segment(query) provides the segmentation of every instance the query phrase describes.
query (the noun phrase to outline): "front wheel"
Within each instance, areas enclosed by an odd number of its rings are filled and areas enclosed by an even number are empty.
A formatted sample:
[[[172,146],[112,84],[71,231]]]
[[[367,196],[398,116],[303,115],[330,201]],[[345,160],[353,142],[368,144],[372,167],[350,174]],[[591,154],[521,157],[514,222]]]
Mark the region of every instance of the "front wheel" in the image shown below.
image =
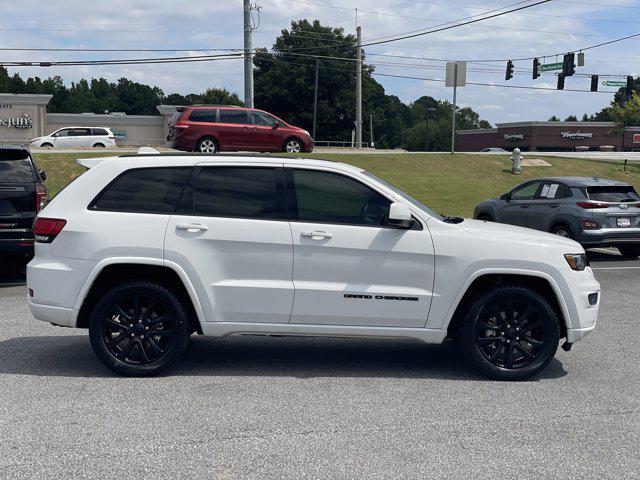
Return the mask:
[[[630,245],[628,246],[619,246],[617,247],[622,256],[626,258],[633,259],[640,257],[640,246],[636,245]]]
[[[299,153],[303,151],[303,148],[302,143],[299,139],[294,138],[287,140],[287,141],[284,146],[283,150],[288,153]]]
[[[171,291],[160,285],[143,282],[132,282],[114,288],[102,297],[93,310],[89,324],[90,341],[94,352],[104,365],[118,374],[129,376],[148,376],[157,374],[172,365],[186,348],[191,332],[189,320],[183,305]]]
[[[485,376],[499,380],[525,380],[541,372],[552,361],[558,346],[560,334],[558,317],[546,299],[535,291],[520,286],[505,286],[490,291],[481,295],[473,301],[460,326],[459,337],[465,357],[471,364]]]

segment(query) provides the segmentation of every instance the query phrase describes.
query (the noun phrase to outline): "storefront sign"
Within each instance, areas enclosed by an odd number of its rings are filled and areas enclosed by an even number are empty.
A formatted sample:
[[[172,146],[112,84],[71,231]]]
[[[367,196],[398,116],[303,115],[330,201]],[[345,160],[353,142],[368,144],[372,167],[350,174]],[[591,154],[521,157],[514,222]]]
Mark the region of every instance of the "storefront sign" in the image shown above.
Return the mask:
[[[589,132],[562,132],[561,134],[563,138],[571,140],[589,139],[593,137],[593,133]]]
[[[21,129],[28,129],[33,127],[33,122],[28,113],[24,113],[24,114],[11,117],[7,116],[0,116],[0,127],[9,128],[13,127]]]
[[[127,138],[127,132],[124,130],[112,130],[116,139],[121,140],[123,140]]]
[[[505,140],[510,141],[519,141],[524,139],[524,134],[504,134],[503,136]]]
[[[636,144],[640,144],[640,134],[634,134],[633,137],[633,143]]]

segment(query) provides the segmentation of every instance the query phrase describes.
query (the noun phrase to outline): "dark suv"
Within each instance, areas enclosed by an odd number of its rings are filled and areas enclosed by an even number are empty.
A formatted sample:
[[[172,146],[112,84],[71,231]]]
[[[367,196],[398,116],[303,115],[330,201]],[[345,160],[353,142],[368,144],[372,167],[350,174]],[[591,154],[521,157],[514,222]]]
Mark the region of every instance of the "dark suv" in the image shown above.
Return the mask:
[[[34,238],[32,227],[34,219],[47,200],[47,191],[43,183],[46,177],[44,171],[38,171],[28,149],[17,146],[6,146],[0,145],[0,257],[14,257],[24,260],[33,256]]]
[[[313,140],[308,131],[288,124],[274,115],[261,110],[230,106],[191,106],[187,107],[178,107],[177,111],[170,120],[168,140],[171,147],[183,151],[193,151],[210,154],[222,151],[245,151],[278,152],[283,151],[291,153],[311,152],[313,148]]]

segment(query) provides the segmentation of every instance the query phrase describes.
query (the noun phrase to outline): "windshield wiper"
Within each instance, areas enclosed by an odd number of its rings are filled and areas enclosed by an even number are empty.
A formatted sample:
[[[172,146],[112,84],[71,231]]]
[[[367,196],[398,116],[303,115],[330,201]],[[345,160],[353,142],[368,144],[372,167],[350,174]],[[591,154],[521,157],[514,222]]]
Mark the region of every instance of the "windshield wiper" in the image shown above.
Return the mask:
[[[463,222],[464,220],[465,219],[461,217],[447,216],[443,216],[443,220],[445,223],[458,224]]]

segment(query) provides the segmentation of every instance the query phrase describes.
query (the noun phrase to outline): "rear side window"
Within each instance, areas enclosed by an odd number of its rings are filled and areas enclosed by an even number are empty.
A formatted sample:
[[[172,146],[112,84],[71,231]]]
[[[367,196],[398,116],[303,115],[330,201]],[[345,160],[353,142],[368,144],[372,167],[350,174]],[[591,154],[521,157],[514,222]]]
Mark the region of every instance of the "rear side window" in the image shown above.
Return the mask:
[[[246,110],[230,110],[221,109],[219,111],[220,123],[243,124],[248,124],[248,115]]]
[[[92,131],[94,136],[107,136],[108,134],[107,130],[106,130],[102,128],[93,128]]]
[[[248,167],[205,167],[201,171],[195,186],[193,201],[193,215],[207,216],[273,220],[286,219],[286,212],[279,179],[282,172],[274,168]]]
[[[386,198],[360,182],[339,174],[309,170],[293,170],[295,189],[299,215],[299,220],[303,222],[343,224],[370,226],[381,226],[389,211],[390,201]]]
[[[640,196],[632,186],[600,186],[596,187],[588,187],[587,190],[589,198],[596,201],[607,202],[635,202],[640,201]]]
[[[3,158],[0,153],[0,183],[30,183],[34,182],[34,174],[31,162],[28,158],[21,159]]]
[[[208,109],[195,109],[190,113],[189,118],[190,121],[199,122],[205,122],[216,123],[216,110]]]
[[[102,191],[96,199],[89,206],[90,210],[161,214],[172,214],[191,170],[191,168],[145,168],[126,171],[122,174]]]
[[[570,188],[564,184],[554,183],[544,183],[540,192],[537,198],[542,200],[551,199],[559,199],[568,198],[572,197],[572,193]]]
[[[87,128],[80,128],[76,129],[73,129],[69,134],[69,136],[90,136],[91,134],[91,129]]]

